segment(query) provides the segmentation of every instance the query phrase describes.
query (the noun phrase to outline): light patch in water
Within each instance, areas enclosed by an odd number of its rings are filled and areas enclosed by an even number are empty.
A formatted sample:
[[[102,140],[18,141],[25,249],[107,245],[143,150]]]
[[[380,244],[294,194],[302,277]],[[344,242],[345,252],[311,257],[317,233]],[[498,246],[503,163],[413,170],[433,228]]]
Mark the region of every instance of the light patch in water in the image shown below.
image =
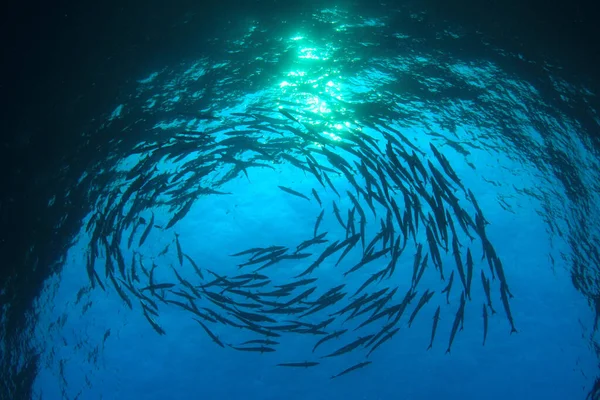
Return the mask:
[[[298,85],[291,83],[290,83],[286,81],[282,81],[284,82],[281,82],[279,86],[280,88],[289,87],[294,87]]]

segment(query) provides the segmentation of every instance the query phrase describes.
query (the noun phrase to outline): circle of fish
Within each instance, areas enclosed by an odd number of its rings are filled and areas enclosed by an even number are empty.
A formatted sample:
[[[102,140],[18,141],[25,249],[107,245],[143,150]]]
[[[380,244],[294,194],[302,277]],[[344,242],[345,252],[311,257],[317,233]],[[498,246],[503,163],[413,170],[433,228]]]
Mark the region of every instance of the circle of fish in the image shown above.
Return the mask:
[[[261,353],[277,351],[282,335],[300,334],[315,339],[311,351],[276,365],[284,367],[314,367],[325,359],[360,350],[367,356],[393,338],[405,321],[409,327],[437,292],[422,287],[425,272],[432,269],[444,286],[438,295],[448,305],[452,289],[460,294],[458,304],[451,304],[454,314],[450,336],[444,346],[448,354],[457,334],[462,330],[466,308],[476,303],[483,316],[483,345],[487,337],[488,316],[496,312],[498,298],[505,313],[511,333],[516,331],[508,299],[513,298],[500,259],[486,233],[487,221],[472,191],[466,188],[448,160],[432,143],[428,153],[419,148],[397,129],[381,124],[366,125],[369,134],[358,128],[347,130],[342,137],[330,138],[305,121],[301,113],[279,108],[267,116],[265,110],[234,114],[239,122],[204,131],[179,130],[164,140],[137,146],[134,152],[142,156],[134,167],[120,175],[127,185],[109,191],[86,226],[90,238],[86,267],[91,287],[116,291],[128,308],[139,308],[152,328],[162,336],[169,330],[160,323],[160,313],[173,306],[189,313],[209,339],[224,349]],[[273,184],[273,189],[315,205],[313,233],[293,246],[273,244],[245,249],[230,255],[231,265],[216,270],[187,254],[174,229],[201,197],[231,195],[224,188],[235,179],[265,169],[276,170],[284,166],[295,168],[316,182],[309,194],[293,187]],[[154,231],[162,231],[161,235],[172,235],[175,246],[165,248],[155,257],[143,255],[139,248]],[[213,332],[216,324],[249,333],[253,338],[241,343],[230,344]],[[156,225],[154,208],[168,205],[171,217],[163,226]],[[434,310],[428,349],[434,347],[441,305]],[[337,223],[337,236],[321,229],[324,218]],[[165,265],[157,259],[171,251],[176,257],[175,265]],[[412,267],[409,279],[398,279],[398,265]],[[366,360],[348,367],[332,378],[370,365]],[[472,286],[481,284],[485,298],[473,299]],[[281,272],[290,261],[295,265],[289,277],[282,281]],[[476,266],[473,253],[481,248],[483,267]],[[317,273],[327,268],[329,287]],[[442,263],[444,253],[451,254],[454,263]],[[166,164],[177,165],[177,173],[166,170]],[[156,279],[156,270],[172,279]],[[322,201],[324,193],[332,196],[333,201]],[[357,283],[350,285],[349,276]]]

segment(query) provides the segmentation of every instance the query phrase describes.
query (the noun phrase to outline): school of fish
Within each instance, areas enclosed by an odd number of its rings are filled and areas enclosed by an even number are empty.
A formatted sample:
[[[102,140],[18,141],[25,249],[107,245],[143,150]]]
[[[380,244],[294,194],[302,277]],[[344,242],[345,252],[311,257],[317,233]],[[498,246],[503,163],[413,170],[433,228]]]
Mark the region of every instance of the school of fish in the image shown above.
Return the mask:
[[[370,135],[359,129],[348,129],[335,140],[325,135],[292,109],[271,110],[259,109],[234,114],[238,122],[202,131],[173,129],[168,140],[145,141],[134,150],[141,157],[134,167],[113,177],[128,183],[106,191],[85,227],[89,235],[86,270],[91,288],[115,292],[129,309],[139,309],[153,330],[164,336],[169,329],[160,322],[161,311],[171,307],[186,311],[207,339],[227,351],[264,353],[277,351],[283,335],[304,335],[315,340],[313,349],[294,360],[283,360],[275,366],[286,368],[308,368],[350,352],[364,351],[365,359],[330,377],[335,378],[369,366],[368,356],[385,344],[389,344],[400,330],[412,326],[420,315],[426,313],[431,326],[428,350],[440,345],[447,354],[464,326],[466,309],[473,306],[483,328],[482,344],[487,343],[488,321],[501,307],[507,320],[507,333],[517,332],[510,305],[512,295],[502,262],[486,232],[487,221],[472,191],[465,187],[449,161],[432,142],[427,150],[421,149],[397,129],[383,123],[364,124]],[[182,245],[176,227],[201,197],[231,195],[223,187],[229,182],[256,169],[277,169],[284,165],[299,170],[316,183],[309,192],[292,186],[273,185],[273,190],[314,205],[314,229],[294,247],[270,243],[262,247],[242,248],[228,256],[232,263],[225,270],[191,257]],[[152,233],[172,237],[172,241],[157,256],[140,249]],[[228,343],[213,331],[217,324],[248,333],[248,341]],[[449,338],[435,336],[443,305],[454,310]],[[423,285],[422,278],[427,270],[446,285],[439,293]],[[322,268],[335,268],[336,286],[326,286],[316,272]],[[280,272],[288,262],[303,266],[286,281],[280,282]],[[156,207],[170,207],[170,220],[161,226],[156,223]],[[343,235],[333,235],[321,228],[324,219],[340,225]],[[412,267],[410,280],[397,278],[399,265]],[[486,298],[472,296],[474,285],[481,285]],[[157,168],[168,163],[177,165],[176,172]],[[157,270],[173,279],[156,279]],[[358,254],[359,262],[348,262],[350,254]],[[162,261],[167,254],[172,254],[174,263]],[[338,200],[324,201],[326,193]],[[442,262],[449,253],[453,262]]]

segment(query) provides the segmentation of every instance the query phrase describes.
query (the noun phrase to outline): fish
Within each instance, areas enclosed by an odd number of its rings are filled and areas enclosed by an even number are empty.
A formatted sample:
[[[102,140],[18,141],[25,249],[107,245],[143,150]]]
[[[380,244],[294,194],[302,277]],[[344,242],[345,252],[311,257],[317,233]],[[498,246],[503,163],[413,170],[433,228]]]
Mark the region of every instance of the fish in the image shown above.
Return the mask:
[[[194,199],[192,199],[187,201],[173,217],[165,227],[164,229],[166,230],[171,228],[186,215],[189,211],[194,202]]]
[[[368,348],[370,347],[380,340],[383,335],[388,333],[390,329],[394,327],[397,323],[398,322],[393,321],[388,323],[381,328],[378,333],[373,336],[365,345],[364,347]]]
[[[103,344],[104,344],[110,335],[111,333],[110,329],[107,329],[107,330],[104,335],[103,338]]]
[[[452,287],[454,275],[454,271],[453,270],[450,276],[449,281],[447,285],[442,291],[442,293],[446,293],[446,300],[448,305],[449,303],[449,298]]]
[[[444,192],[449,192],[457,190],[452,186],[452,185],[441,173],[438,169],[434,167],[430,160],[428,160],[427,164],[435,179],[438,185],[442,188]]]
[[[183,254],[183,255],[192,265],[194,269],[198,275],[202,280],[204,280],[204,276],[201,270],[193,260],[191,257],[186,254]]]
[[[265,322],[276,323],[277,321],[265,315],[251,312],[240,311],[239,309],[232,313],[231,314],[242,319],[246,321],[259,322]]]
[[[356,271],[361,268],[365,265],[387,254],[391,249],[391,247],[387,247],[377,252],[363,256],[363,257],[359,263],[354,266],[349,270],[345,272],[344,271],[344,276],[346,276],[351,273]]]
[[[493,258],[493,262],[496,272],[497,277],[498,276],[499,280],[505,284],[506,290],[510,298],[514,297],[511,293],[507,283],[503,268],[502,263],[500,259],[497,255],[494,254]]]
[[[467,251],[467,267],[466,286],[466,290],[465,292],[468,298],[471,299],[471,286],[473,271],[473,261],[470,250],[469,248]]]
[[[435,293],[436,292],[429,292],[429,290],[426,290],[423,294],[414,310],[409,319],[408,326],[410,327],[416,316],[421,308],[427,303],[428,303]]]
[[[510,333],[518,333],[518,332],[515,327],[513,318],[508,300],[507,293],[507,288],[505,283],[501,282],[500,287],[501,299],[508,319],[511,326],[511,330]]]
[[[421,279],[427,266],[428,260],[428,254],[429,256],[428,252],[423,259],[421,263],[421,267],[420,268],[414,285],[413,286],[413,290],[417,286]]]
[[[291,289],[295,288],[299,286],[307,285],[316,281],[317,281],[317,278],[309,278],[301,280],[282,285],[276,285],[275,287],[283,289]]]
[[[113,274],[110,274],[109,277],[112,282],[114,287],[118,294],[127,306],[131,309],[133,308],[132,305],[131,301],[120,286],[118,284],[115,279]]]
[[[467,281],[462,262],[458,243],[458,239],[454,235],[452,243],[453,253],[455,260],[455,261],[461,282],[465,291],[467,291]]]
[[[349,210],[348,209],[348,214],[346,226],[346,237],[350,236],[355,234],[355,219],[354,217],[356,208],[355,207]]]
[[[398,236],[392,250],[392,256],[390,261],[384,270],[384,276],[387,272],[388,276],[388,279],[391,278],[395,270],[397,262],[402,253],[404,249],[404,248],[400,249],[400,236]]]
[[[317,218],[314,228],[314,232],[313,236],[316,237],[317,237],[317,235],[318,229],[323,219],[325,209],[324,211],[323,209]]]
[[[359,288],[354,294],[352,297],[356,296],[368,286],[376,280],[381,278],[385,275],[387,271],[384,269],[381,270],[373,274],[366,280],[363,283]]]
[[[375,293],[363,300],[363,305],[370,303],[368,302],[372,302],[370,305],[360,310],[360,311],[356,310],[348,319],[359,316],[372,310],[376,308],[375,313],[377,313],[393,296],[397,290],[397,287],[388,292],[388,287]],[[386,292],[388,293],[383,297],[379,299],[378,298]]]
[[[179,239],[178,241],[179,236],[176,232],[175,234],[175,239],[177,252],[178,260],[181,266],[183,265],[183,255],[180,244]]]
[[[371,361],[365,361],[367,362],[362,362],[354,365],[339,373],[335,375],[331,376],[331,378],[329,379],[334,379],[341,376],[358,369],[364,368],[366,366],[372,363]]]
[[[345,246],[345,250],[343,251],[335,265],[338,266],[339,264],[343,259],[355,246],[358,242],[361,237],[360,233],[349,237],[341,243],[339,244],[338,249],[344,248]]]
[[[324,232],[324,233],[317,235],[310,239],[304,241],[297,246],[294,254],[298,254],[300,251],[305,249],[311,246],[328,242],[328,240],[323,238],[327,235],[327,232]]]
[[[347,285],[343,284],[334,287],[330,289],[318,298],[313,304],[317,304],[326,302],[330,302],[334,297],[345,293],[340,293],[340,291]]]
[[[271,265],[273,265],[283,260],[295,260],[307,258],[313,255],[311,254],[313,253],[300,253],[296,252],[292,254],[280,254],[271,258],[268,262],[257,269],[253,271],[255,273]]]
[[[314,302],[316,306],[301,315],[300,317],[304,317],[315,313],[333,305],[345,297],[347,293],[338,293],[329,295],[323,299],[323,296],[322,296]]]
[[[172,288],[176,285],[175,284],[169,283],[161,283],[159,284],[153,284],[145,287],[141,289],[141,292],[148,290],[154,291],[155,290],[168,289]]]
[[[338,356],[349,352],[364,344],[366,342],[374,336],[372,335],[368,335],[366,336],[360,337],[354,341],[325,356],[321,357],[322,358],[326,358]]]
[[[95,258],[91,251],[87,251],[86,256],[87,254],[86,261],[86,270],[91,287],[93,289],[95,288],[95,284],[96,280],[95,279],[97,275],[94,265],[95,261]]]
[[[372,352],[380,346],[380,345],[389,340],[397,333],[400,328],[395,328],[395,329],[389,332],[378,341],[370,350],[367,354],[366,357],[368,358]]]
[[[363,251],[363,254],[367,254],[371,253],[374,249],[374,246],[384,239],[386,232],[382,229],[376,234]],[[383,247],[385,247],[386,243]]]
[[[418,245],[417,243],[417,252],[415,255],[413,265],[412,283],[413,289],[416,285],[416,281],[418,273],[422,255],[422,250],[423,246],[420,242]]]
[[[362,217],[361,217],[359,222],[360,232],[360,237],[363,250],[364,252],[365,247],[366,227],[366,219]]]
[[[334,253],[338,250],[338,241],[336,241],[326,248],[323,253],[319,256],[317,260],[312,263],[306,270],[299,274],[293,278],[299,278],[303,276],[311,273],[329,256]]]
[[[312,192],[313,195],[317,201],[320,207],[321,206],[322,208],[322,203],[320,198],[316,190],[313,187]]]
[[[132,252],[131,271],[131,280],[135,282],[140,282],[139,277],[137,274],[136,267],[136,262],[135,257],[137,253],[135,252],[136,251]]]
[[[431,224],[429,224],[426,229],[426,233],[428,244],[429,244],[430,252],[434,264],[439,271],[441,280],[445,281],[442,264],[441,257],[436,241],[434,237],[433,229]]]
[[[463,186],[461,181],[458,177],[456,173],[452,168],[450,164],[446,158],[440,153],[434,145],[430,141],[430,147],[438,161],[442,167],[445,173],[460,187],[464,190],[464,186]]]
[[[140,238],[138,245],[139,246],[141,247],[147,238],[151,230],[151,229],[154,225],[154,221],[155,217],[153,212],[152,211],[152,216],[149,223],[147,225],[143,232],[141,237]]]
[[[340,212],[334,200],[333,202],[333,206],[334,214],[340,225],[347,231],[348,228],[347,227],[344,223],[341,217]]]
[[[285,367],[300,367],[305,368],[312,367],[320,364],[318,363],[320,362],[311,362],[305,361],[307,362],[287,363],[281,363],[276,365],[276,366]]]
[[[349,191],[347,191],[348,196],[361,217],[366,220],[366,217],[364,211],[355,196]]]
[[[492,313],[492,315],[497,313],[496,312],[492,305],[491,294],[490,285],[490,281],[488,278],[487,279],[482,269],[481,273],[481,277],[484,290],[487,300],[488,307],[489,307]]]
[[[255,340],[250,340],[243,343],[241,343],[241,345],[254,344],[276,345],[280,344],[279,343],[268,339],[257,339]]]
[[[326,188],[325,184],[322,178],[321,174],[317,168],[318,163],[316,161],[312,155],[308,154],[306,160],[306,164],[307,162],[310,171],[321,185],[324,188]],[[316,193],[313,188],[313,194]],[[319,200],[319,204],[321,205],[320,202]]]
[[[269,352],[275,352],[276,350],[272,348],[264,346],[256,347],[238,347],[230,345],[228,346],[232,348],[239,351],[254,352],[264,353]]]
[[[346,222],[346,237],[356,234],[356,226],[354,223],[354,212],[356,211],[356,207],[355,207],[350,210],[348,210],[348,222]]]
[[[233,257],[251,254],[260,253],[260,252],[265,250],[264,248],[258,247],[256,248],[252,248],[233,254],[229,255]]]
[[[145,222],[144,219],[140,217],[138,220],[139,221],[135,224],[129,237],[128,242],[127,248],[130,249],[133,243],[133,239],[137,230],[142,223],[143,220],[145,224]]]
[[[289,194],[305,199],[308,201],[310,201],[310,200],[307,196],[292,189],[284,186],[278,186],[281,190]]]
[[[221,347],[225,348],[224,347],[224,345],[214,333],[208,329],[204,323],[194,318],[194,319],[197,323],[201,325],[201,326],[213,341],[214,342]]]
[[[433,320],[432,331],[431,336],[430,343],[427,349],[428,350],[432,348],[434,340],[436,333],[437,326],[440,319],[440,311],[441,307],[439,305],[434,315]]]
[[[404,304],[400,304],[389,307],[382,311],[379,311],[386,301],[386,298],[383,298],[371,305],[371,307],[375,309],[374,313],[366,320],[359,325],[355,330],[355,331],[386,316],[390,319],[392,314],[396,313],[400,314],[402,308]],[[399,317],[396,318],[399,319]]]
[[[289,119],[295,122],[300,123],[298,120],[287,111],[285,109],[279,108],[278,111],[283,115]]]
[[[274,245],[265,248],[261,248],[257,251],[255,252],[251,258],[251,260],[255,260],[257,257],[266,253],[270,253],[273,254],[279,252],[280,250],[284,250],[288,249],[284,246],[280,246]]]
[[[485,303],[483,303],[483,328],[484,326],[483,335],[483,344],[481,345],[485,346],[486,339],[487,335],[488,327],[488,317],[487,308]]]
[[[162,251],[158,253],[159,258],[161,256],[167,255],[166,254],[168,251],[171,243],[168,243]]]
[[[303,300],[311,294],[317,289],[317,287],[313,287],[306,290],[300,294],[290,300],[286,303],[284,303],[284,306],[289,306]],[[268,321],[271,322],[275,322],[273,321]]]
[[[448,347],[445,354],[449,354],[451,350],[451,347],[458,329],[459,325],[461,325],[464,318],[465,296],[464,291],[461,295],[461,302],[456,314],[453,324],[449,341]]]
[[[284,249],[280,249],[265,255],[259,257],[253,258],[246,262],[241,264],[238,264],[238,267],[241,268],[245,266],[257,264],[266,261],[271,261],[282,255],[288,251],[285,247]]]
[[[328,185],[332,190],[338,197],[338,198],[341,197],[340,195],[337,191],[335,187],[331,181],[329,177],[326,173],[323,173],[323,176]]]
[[[165,335],[166,333],[163,328],[154,321],[153,318],[148,315],[147,308],[143,306],[143,312],[145,317],[151,325],[154,330],[160,335]]]

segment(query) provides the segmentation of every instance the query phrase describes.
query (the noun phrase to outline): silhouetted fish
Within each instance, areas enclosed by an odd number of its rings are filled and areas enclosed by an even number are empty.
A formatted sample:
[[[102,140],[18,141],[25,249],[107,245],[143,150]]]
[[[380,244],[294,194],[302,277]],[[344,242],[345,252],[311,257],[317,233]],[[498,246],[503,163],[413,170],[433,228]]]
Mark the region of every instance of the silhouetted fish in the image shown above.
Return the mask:
[[[285,192],[293,195],[307,200],[310,201],[310,199],[306,196],[290,188],[283,186],[278,186],[281,190]]]
[[[283,363],[277,364],[277,366],[286,367],[295,367],[306,368],[315,366],[320,364],[317,362],[311,362],[305,361],[307,362],[289,363]]]
[[[434,315],[433,320],[432,331],[431,336],[430,343],[427,349],[428,350],[432,348],[435,336],[438,323],[440,319],[440,311],[441,307],[439,305]]]
[[[333,379],[346,374],[355,370],[360,369],[372,363],[373,362],[367,361],[366,362],[362,362],[352,366],[341,372],[337,374],[332,376],[330,379]]]

